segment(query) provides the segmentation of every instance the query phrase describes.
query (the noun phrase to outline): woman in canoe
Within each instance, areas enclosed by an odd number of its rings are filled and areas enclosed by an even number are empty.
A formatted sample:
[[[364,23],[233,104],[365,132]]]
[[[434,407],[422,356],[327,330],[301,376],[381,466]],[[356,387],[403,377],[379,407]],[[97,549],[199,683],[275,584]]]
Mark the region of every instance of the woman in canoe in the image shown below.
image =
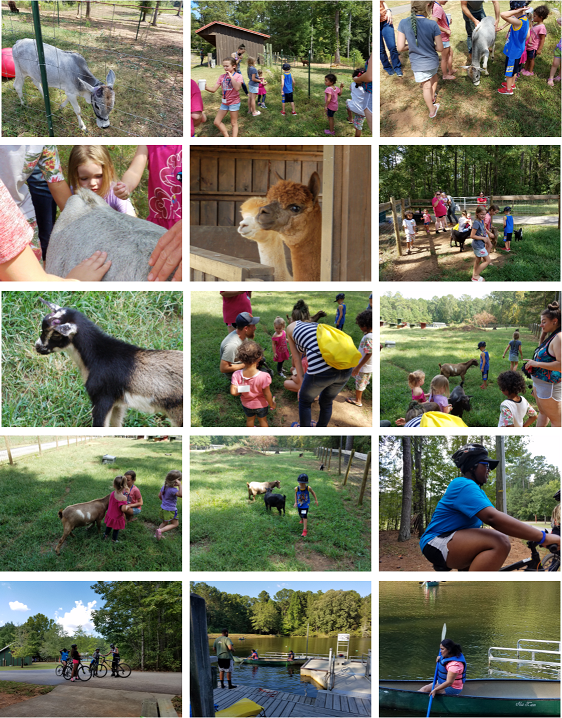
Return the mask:
[[[509,536],[535,542],[541,546],[553,545],[560,546],[560,536],[546,532],[522,522],[496,509],[481,488],[486,483],[490,470],[495,470],[499,461],[490,459],[484,445],[474,443],[461,447],[452,457],[461,474],[449,484],[444,495],[438,503],[429,525],[420,540],[420,547],[426,559],[433,564],[436,571],[464,570],[477,571],[496,571],[500,569],[508,556],[511,546]],[[490,526],[493,530],[481,530],[484,524]]]
[[[257,660],[260,658],[256,649],[251,649],[251,655],[247,658]]]
[[[430,693],[434,698],[436,694],[442,694],[451,696],[460,694],[466,679],[466,661],[463,655],[461,646],[450,639],[446,638],[441,642],[440,649],[440,655],[437,659],[437,676],[434,689],[432,682],[424,686],[417,692]]]

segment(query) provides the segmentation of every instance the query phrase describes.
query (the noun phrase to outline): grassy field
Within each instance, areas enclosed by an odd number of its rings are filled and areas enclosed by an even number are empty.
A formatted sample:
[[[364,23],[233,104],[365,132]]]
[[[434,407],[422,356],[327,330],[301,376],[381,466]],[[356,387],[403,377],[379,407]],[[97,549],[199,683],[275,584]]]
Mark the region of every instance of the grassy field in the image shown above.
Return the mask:
[[[0,529],[3,538],[0,547],[0,565],[7,571],[181,571],[181,498],[177,501],[180,526],[166,535],[158,542],[153,535],[159,524],[160,501],[158,495],[168,471],[181,468],[182,446],[180,442],[162,443],[104,437],[83,445],[67,447],[40,456],[32,455],[19,458],[13,466],[2,465],[2,480],[0,484]],[[103,497],[112,491],[113,478],[130,469],[137,471],[137,483],[144,502],[140,516],[119,533],[119,544],[101,540],[96,527],[74,529],[75,537],[68,537],[58,557],[53,550],[64,532],[57,512],[69,505]],[[115,463],[103,465],[100,458],[107,453],[117,456]],[[102,534],[106,526],[102,523]]]
[[[396,340],[396,348],[384,348],[381,353],[380,393],[381,397],[381,419],[391,420],[392,424],[400,417],[404,417],[411,399],[411,391],[408,386],[408,373],[420,369],[425,372],[426,380],[423,389],[428,394],[432,378],[440,373],[439,364],[463,362],[473,358],[479,360],[478,341],[486,341],[490,360],[490,368],[487,390],[480,390],[481,374],[478,366],[469,368],[465,378],[464,388],[466,393],[474,397],[471,401],[472,411],[464,413],[463,420],[468,426],[481,427],[497,427],[501,403],[505,398],[497,384],[497,376],[511,367],[507,356],[502,360],[503,351],[513,336],[513,329],[490,330],[475,328],[465,331],[461,328],[429,329],[398,329],[382,328],[380,336],[381,341]],[[523,327],[519,327],[524,359],[530,359],[538,341]],[[536,408],[530,389],[526,388],[525,398]],[[450,383],[451,390],[459,384],[459,379],[452,379]],[[518,369],[523,368],[520,361]]]
[[[66,353],[54,353],[43,357],[35,351],[34,344],[40,334],[41,322],[48,309],[39,300],[39,296],[62,306],[70,306],[82,312],[105,332],[122,340],[151,349],[183,349],[182,292],[94,292],[48,291],[44,292],[4,292],[2,299],[2,425],[15,427],[28,426],[91,426],[91,404],[78,369]],[[124,421],[124,426],[169,426],[168,420],[160,415],[148,415],[129,410]]]
[[[262,115],[255,118],[247,114],[247,96],[240,89],[241,103],[238,119],[240,137],[326,137],[324,130],[328,128],[328,121],[324,108],[325,76],[329,73],[335,74],[338,79],[337,86],[344,83],[338,104],[339,108],[334,117],[336,137],[355,137],[355,128],[347,122],[346,100],[351,98],[350,86],[353,69],[345,68],[316,67],[312,65],[311,70],[311,96],[308,98],[308,68],[292,66],[292,74],[295,81],[294,99],[297,115],[293,117],[289,104],[285,116],[281,116],[281,66],[275,66],[272,70],[264,69],[264,77],[268,80],[266,104],[267,109],[258,108]],[[220,133],[213,123],[221,102],[220,88],[214,93],[202,91],[204,109],[208,121],[196,128],[196,136],[207,137],[221,137]],[[191,75],[194,80],[205,79],[208,87],[213,87],[223,72],[222,67],[208,68],[197,64],[191,66]],[[362,131],[362,137],[372,137],[366,119]],[[247,85],[247,66],[242,64],[241,69]],[[230,115],[224,121],[231,136]]]
[[[371,570],[370,500],[364,500],[363,506],[357,506],[358,493],[355,486],[342,486],[344,475],[337,477],[337,463],[332,462],[332,471],[319,471],[319,462],[310,451],[300,460],[297,452],[268,455],[246,450],[240,456],[237,450],[221,450],[190,454],[190,488],[191,570],[210,571],[268,571]],[[280,480],[281,486],[275,492],[286,495],[286,515],[266,512],[262,496],[257,496],[255,502],[249,501],[246,483],[266,479],[271,481]],[[308,474],[311,486],[317,496],[319,505],[315,504],[311,495],[307,539],[301,538],[302,530],[294,504],[294,489],[298,475],[304,471]]]
[[[66,98],[62,90],[50,89],[50,95],[55,136],[112,136],[155,137],[181,136],[183,132],[183,114],[182,19],[168,16],[156,28],[142,22],[136,39],[139,11],[116,5],[105,13],[99,13],[99,7],[92,5],[92,20],[76,18],[76,7],[67,10],[60,2],[58,14],[54,3],[42,3],[41,14],[43,41],[62,50],[78,52],[85,58],[91,72],[104,83],[110,68],[116,73],[115,89],[116,95],[115,107],[110,115],[111,129],[98,129],[93,111],[84,100],[79,100],[86,131],[80,131],[77,118],[70,104],[61,109],[61,104]],[[13,79],[2,79],[2,136],[25,137],[49,136],[45,108],[41,95],[29,79],[25,80],[23,92],[26,105],[22,106],[13,85]],[[34,36],[30,10],[22,5],[19,14],[11,14],[5,7],[2,16],[2,47],[12,47],[17,40]]]
[[[245,418],[239,398],[229,395],[230,383],[229,378],[219,372],[220,344],[227,334],[222,314],[222,297],[216,292],[191,292],[191,347],[192,355],[191,416],[192,426],[245,426]],[[255,341],[264,348],[266,360],[271,369],[277,370],[273,361],[271,337],[274,332],[273,321],[279,315],[285,318],[299,299],[303,299],[308,305],[312,315],[322,309],[329,315],[320,321],[333,325],[335,314],[335,292],[263,292],[252,292],[252,314],[261,317],[256,329]],[[347,313],[344,331],[352,337],[357,347],[363,335],[355,322],[355,317],[368,306],[369,291],[361,292],[346,292]],[[271,386],[272,395],[294,406],[298,406],[297,395],[284,389],[283,379],[275,374]],[[278,409],[268,413],[269,426],[280,426],[282,420]],[[372,400],[372,388],[370,383],[364,394],[364,400]],[[355,391],[355,379],[351,378],[344,390]],[[289,370],[289,360],[284,367]]]
[[[19,666],[4,666],[0,667],[0,671],[19,670],[47,669],[54,669],[60,664],[57,662],[38,662],[23,667]]]
[[[456,80],[439,82],[437,91],[440,107],[436,119],[430,121],[420,86],[414,81],[407,50],[400,54],[405,77],[388,76],[380,63],[380,135],[388,137],[403,137],[410,136],[435,137],[459,134],[466,137],[560,137],[561,125],[561,82],[549,88],[547,81],[555,47],[560,38],[560,28],[555,21],[560,15],[560,2],[547,3],[552,11],[545,23],[548,33],[542,55],[535,60],[534,77],[520,76],[514,96],[502,96],[496,92],[505,78],[504,69],[505,58],[502,51],[506,41],[507,28],[497,35],[495,60],[488,63],[489,78],[483,75],[480,86],[476,87],[460,67],[467,64],[466,28],[459,2],[446,5],[446,11],[453,16],[451,42],[454,53],[453,64]],[[400,20],[406,17],[406,11],[393,15],[393,23],[396,35]],[[386,3],[391,9],[407,5],[401,0],[390,0]],[[501,12],[509,10],[509,2],[503,0],[499,3]],[[484,9],[487,15],[494,15],[492,4],[487,2]],[[500,19],[500,27],[506,23]]]

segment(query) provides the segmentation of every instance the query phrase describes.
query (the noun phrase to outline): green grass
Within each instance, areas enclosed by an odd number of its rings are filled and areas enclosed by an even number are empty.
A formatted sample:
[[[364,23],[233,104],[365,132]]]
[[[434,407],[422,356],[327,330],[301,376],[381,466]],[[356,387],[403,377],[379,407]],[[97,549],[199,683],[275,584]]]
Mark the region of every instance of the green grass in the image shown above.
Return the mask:
[[[3,292],[2,321],[2,414],[3,426],[21,427],[60,426],[92,427],[91,404],[78,369],[66,353],[54,353],[43,357],[35,351],[34,344],[40,334],[42,317],[49,311],[39,300],[40,296],[59,305],[78,309],[105,332],[122,340],[145,348],[182,350],[183,346],[182,309],[182,292],[93,292],[51,291],[41,292]],[[160,415],[148,415],[129,410],[124,421],[124,426],[169,426],[168,420]]]
[[[37,444],[37,436],[31,434],[26,436],[8,437],[11,450],[12,449],[22,446],[27,446]],[[43,446],[47,443],[55,441],[55,435],[42,435],[40,438],[42,446]],[[0,450],[5,450],[6,448],[5,436],[0,436]],[[66,444],[66,437],[63,438],[59,436],[60,443],[64,440]],[[75,440],[73,436],[73,441]]]
[[[407,50],[400,54],[405,77],[388,76],[380,63],[381,91],[381,136],[403,136],[404,132],[396,130],[401,114],[413,109],[417,123],[415,134],[410,132],[411,124],[403,129],[413,136],[444,136],[446,132],[454,132],[466,137],[560,137],[561,125],[561,83],[549,88],[547,81],[555,47],[560,39],[560,29],[556,22],[559,13],[551,12],[545,23],[548,33],[542,55],[535,60],[535,77],[520,76],[514,96],[502,96],[496,92],[505,78],[503,48],[506,42],[507,28],[497,35],[495,59],[488,64],[489,77],[482,75],[481,83],[477,88],[460,67],[467,64],[466,28],[459,2],[446,5],[446,11],[453,16],[451,42],[454,53],[453,63],[457,80],[438,82],[438,94],[440,106],[436,120],[430,120],[420,87],[414,80]],[[400,20],[406,17],[405,12],[392,16],[396,35]],[[389,9],[407,4],[399,0],[388,0]],[[487,2],[484,8],[487,15],[494,15],[493,6]],[[509,11],[509,2],[501,0],[500,12]],[[500,20],[500,28],[506,21]]]
[[[219,368],[220,344],[227,334],[222,314],[222,298],[218,292],[198,292],[191,293],[191,349],[192,355],[191,400],[191,414],[192,426],[207,426],[236,427],[245,426],[245,418],[239,397],[230,396],[230,378],[220,373]],[[308,304],[311,315],[320,310],[326,311],[328,316],[320,321],[333,325],[336,305],[334,301],[336,292],[252,292],[252,313],[260,318],[255,335],[255,341],[263,347],[268,365],[275,371],[277,366],[273,361],[271,337],[274,332],[273,321],[278,316],[290,315],[293,307],[300,298]],[[347,313],[344,331],[351,336],[357,347],[363,335],[355,322],[355,317],[368,306],[369,291],[361,292],[346,292]],[[282,378],[275,373],[271,386],[272,395],[298,405],[297,395],[284,389]],[[269,411],[268,420],[270,426],[279,426],[281,420],[275,411]],[[363,396],[367,400],[372,400],[372,388],[370,383]],[[346,388],[355,391],[355,378],[350,378]],[[289,360],[284,367],[289,370]]]
[[[328,128],[328,119],[324,107],[325,76],[331,72],[338,78],[337,87],[343,82],[344,86],[338,100],[338,110],[334,116],[336,137],[355,137],[355,128],[347,122],[346,100],[351,98],[350,88],[352,69],[321,67],[311,67],[311,96],[308,98],[308,68],[292,66],[292,74],[295,80],[294,102],[297,115],[292,116],[290,104],[286,108],[287,115],[281,116],[281,66],[275,66],[272,70],[264,69],[264,77],[268,80],[266,104],[267,109],[257,108],[262,115],[254,118],[247,114],[247,96],[240,89],[241,103],[238,119],[240,137],[326,137],[324,130]],[[196,136],[205,137],[222,137],[213,122],[222,102],[220,88],[214,93],[202,91],[204,109],[208,121],[196,128]],[[191,76],[194,80],[205,79],[208,87],[213,87],[224,70],[220,67],[211,68],[201,67],[197,64],[191,66]],[[362,131],[362,137],[372,137],[366,119]],[[231,136],[230,116],[228,113],[224,121]],[[240,66],[247,85],[247,65]]]
[[[18,458],[14,466],[3,465],[1,469],[0,494],[0,531],[3,537],[0,546],[0,565],[7,571],[181,571],[181,498],[177,503],[180,526],[166,535],[158,542],[154,537],[155,528],[159,526],[160,501],[158,495],[168,471],[181,468],[181,443],[157,443],[138,440],[103,437],[78,446],[67,447],[45,453],[42,459],[37,455]],[[113,478],[130,469],[137,471],[137,483],[144,502],[140,516],[120,533],[118,545],[100,539],[95,528],[78,527],[61,548],[60,557],[53,550],[64,532],[57,512],[69,505],[103,497],[112,491]],[[117,457],[114,464],[103,465],[100,458],[107,453]],[[102,534],[106,526],[102,523]]]
[[[22,668],[21,666],[6,666],[0,667],[0,671],[18,670],[49,669],[54,669],[60,664],[57,662],[41,662],[37,663],[33,663]]]
[[[497,376],[511,367],[507,356],[502,360],[503,351],[513,336],[513,329],[465,331],[450,328],[440,329],[395,329],[383,328],[380,335],[381,341],[396,340],[396,348],[384,348],[381,354],[380,377],[381,417],[394,423],[397,418],[404,417],[411,399],[411,391],[407,383],[408,373],[420,369],[425,372],[426,378],[423,388],[427,395],[432,378],[440,373],[439,364],[463,362],[473,358],[479,361],[478,341],[486,341],[490,359],[488,387],[485,391],[478,388],[482,382],[479,366],[471,367],[466,374],[464,388],[466,393],[473,396],[471,401],[472,411],[463,413],[463,421],[470,427],[497,427],[501,403],[505,398],[497,384]],[[519,327],[524,359],[530,359],[537,342],[531,333],[523,327]],[[536,408],[536,404],[528,388],[524,396]],[[461,382],[453,378],[450,383],[451,390]],[[523,367],[520,361],[518,371]]]
[[[48,694],[57,686],[48,686],[22,683],[18,681],[0,681],[0,693],[22,696],[22,699]]]
[[[318,460],[308,451],[301,460],[296,452],[268,455],[253,453],[238,456],[234,450],[222,450],[205,453],[192,453],[190,461],[190,489],[191,571],[280,571],[335,570],[370,571],[370,501],[365,501],[361,507],[357,506],[357,492],[350,487],[341,487],[344,476],[338,477],[337,470],[319,472]],[[249,501],[246,482],[278,479],[282,485],[274,491],[286,495],[286,514],[280,516],[276,509],[271,515],[265,509],[262,496],[257,496],[255,502]],[[315,504],[311,495],[307,539],[301,539],[302,530],[294,504],[294,490],[297,476],[304,470],[308,474],[311,486],[317,496],[319,505]],[[317,554],[319,566],[313,565]]]

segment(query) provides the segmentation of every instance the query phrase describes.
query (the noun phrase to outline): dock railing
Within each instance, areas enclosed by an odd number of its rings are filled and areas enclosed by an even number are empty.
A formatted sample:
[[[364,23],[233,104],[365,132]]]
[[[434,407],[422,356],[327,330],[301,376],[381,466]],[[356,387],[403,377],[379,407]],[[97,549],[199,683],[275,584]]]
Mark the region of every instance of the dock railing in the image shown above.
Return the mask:
[[[488,665],[493,661],[500,662],[517,662],[522,664],[550,666],[560,668],[561,664],[560,659],[560,641],[555,640],[551,641],[535,639],[519,639],[517,642],[517,648],[510,648],[493,646],[488,649]],[[499,657],[492,654],[492,650],[501,651],[517,654],[513,657]],[[536,654],[545,654],[558,657],[558,660],[537,660]],[[556,645],[558,650],[543,649],[536,644],[545,644]],[[527,654],[531,654],[531,659],[524,659],[520,657],[520,653]],[[534,644],[530,647],[525,647],[520,644],[525,642]]]

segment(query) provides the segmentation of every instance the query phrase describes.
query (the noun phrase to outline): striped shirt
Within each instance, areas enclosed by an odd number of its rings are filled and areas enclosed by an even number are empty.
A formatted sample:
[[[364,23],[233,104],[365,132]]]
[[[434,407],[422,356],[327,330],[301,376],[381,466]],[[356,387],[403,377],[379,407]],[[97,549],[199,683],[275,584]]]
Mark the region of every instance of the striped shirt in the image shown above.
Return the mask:
[[[317,324],[309,322],[297,321],[293,333],[293,338],[298,350],[302,353],[306,351],[306,355],[308,362],[307,374],[319,374],[332,368],[323,360],[317,341]]]

